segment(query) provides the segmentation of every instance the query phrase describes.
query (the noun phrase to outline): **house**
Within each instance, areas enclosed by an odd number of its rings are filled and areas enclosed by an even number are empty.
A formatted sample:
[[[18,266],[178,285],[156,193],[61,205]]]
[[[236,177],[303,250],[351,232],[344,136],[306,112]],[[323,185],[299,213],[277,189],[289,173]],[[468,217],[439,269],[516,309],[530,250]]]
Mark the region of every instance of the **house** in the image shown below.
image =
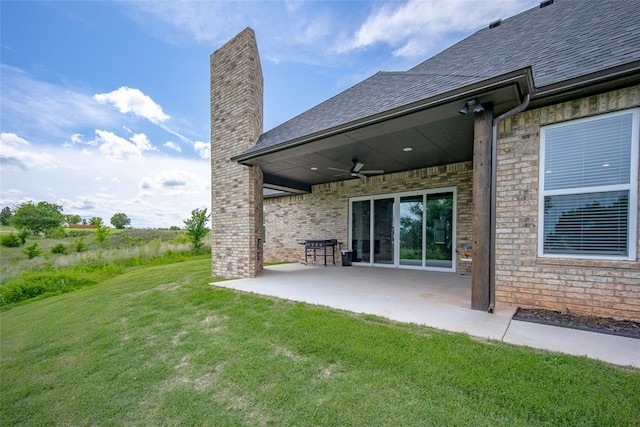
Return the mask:
[[[471,308],[491,311],[501,303],[636,320],[640,320],[640,277],[638,219],[640,88],[640,10],[634,2],[545,0],[537,7],[492,24],[405,72],[380,72],[267,132],[262,129],[262,74],[254,32],[248,28],[211,55],[211,112],[213,275],[225,277],[252,277],[259,273],[264,261],[299,261],[304,257],[300,241],[307,239],[337,239],[352,251],[354,264],[375,267],[411,268],[455,272],[469,267],[471,276]]]

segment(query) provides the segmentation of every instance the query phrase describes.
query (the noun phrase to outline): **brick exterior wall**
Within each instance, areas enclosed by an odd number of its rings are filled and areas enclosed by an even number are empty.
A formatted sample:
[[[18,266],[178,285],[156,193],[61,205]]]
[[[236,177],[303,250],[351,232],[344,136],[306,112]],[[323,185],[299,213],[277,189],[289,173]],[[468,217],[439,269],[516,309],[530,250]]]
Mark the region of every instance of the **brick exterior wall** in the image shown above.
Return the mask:
[[[312,192],[308,194],[265,199],[266,223],[265,262],[294,261],[299,262],[304,260],[304,248],[298,243],[307,239],[337,239],[344,243],[343,248],[347,247],[349,219],[348,215],[349,197],[354,197],[419,190],[426,190],[447,187],[457,187],[457,246],[471,245],[472,231],[472,162],[454,164],[372,177],[365,179],[355,179],[313,186]],[[340,264],[340,256],[335,261]]]
[[[540,126],[640,106],[640,85],[624,89],[524,112],[504,121],[499,126],[498,153],[497,224],[496,255],[496,300],[525,307],[536,307],[599,316],[640,321],[640,262],[537,258]],[[640,254],[640,238],[633,236],[636,241]]]
[[[260,169],[232,162],[230,158],[241,153],[255,144],[263,129],[263,79],[254,31],[247,28],[210,56],[211,97],[211,132],[212,244],[212,275],[219,277],[254,277],[262,268],[262,191],[263,177]]]

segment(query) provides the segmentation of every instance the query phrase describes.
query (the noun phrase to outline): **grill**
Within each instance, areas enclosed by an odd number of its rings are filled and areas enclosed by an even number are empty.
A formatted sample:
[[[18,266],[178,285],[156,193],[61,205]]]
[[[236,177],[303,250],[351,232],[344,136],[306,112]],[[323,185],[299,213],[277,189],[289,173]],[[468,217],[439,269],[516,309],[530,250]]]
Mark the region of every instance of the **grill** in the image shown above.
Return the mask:
[[[335,248],[338,244],[337,239],[327,239],[323,240],[307,240],[304,242],[305,250],[305,264],[308,264],[309,257],[312,257],[314,265],[316,262],[317,252],[320,251],[320,256],[324,256],[324,266],[327,266],[327,257],[330,257],[335,265]]]

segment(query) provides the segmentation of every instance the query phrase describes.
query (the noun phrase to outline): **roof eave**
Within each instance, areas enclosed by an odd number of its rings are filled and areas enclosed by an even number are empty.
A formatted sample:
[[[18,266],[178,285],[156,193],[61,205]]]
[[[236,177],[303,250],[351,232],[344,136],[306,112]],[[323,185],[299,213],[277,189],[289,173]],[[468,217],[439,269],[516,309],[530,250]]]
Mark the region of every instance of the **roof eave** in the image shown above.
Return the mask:
[[[532,103],[551,102],[559,102],[557,99],[588,88],[598,89],[599,86],[609,83],[621,82],[626,83],[627,81],[634,80],[640,81],[640,60],[636,60],[622,65],[601,70],[597,72],[584,75],[552,84],[537,87],[532,95]]]
[[[369,116],[311,134],[252,151],[246,152],[231,158],[231,160],[242,164],[248,164],[251,160],[269,154],[288,149],[352,130],[394,118],[454,101],[477,97],[486,92],[502,87],[514,84],[518,84],[522,96],[533,91],[534,87],[531,67],[526,67],[468,85],[409,104],[377,114]]]

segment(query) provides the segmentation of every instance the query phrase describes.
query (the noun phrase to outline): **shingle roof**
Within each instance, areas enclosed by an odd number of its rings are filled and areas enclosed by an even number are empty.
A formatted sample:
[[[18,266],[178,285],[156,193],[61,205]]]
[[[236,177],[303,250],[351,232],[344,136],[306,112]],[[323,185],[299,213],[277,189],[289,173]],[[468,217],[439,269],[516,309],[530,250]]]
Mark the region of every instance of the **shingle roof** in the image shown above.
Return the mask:
[[[265,133],[247,153],[323,131],[396,108],[492,77],[500,76],[514,70],[531,67],[535,86],[541,87],[627,63],[640,60],[640,8],[635,0],[556,0],[553,4],[543,8],[536,7],[503,21],[495,28],[484,28],[440,53],[405,72],[380,72]]]
[[[532,66],[535,87],[548,85],[640,59],[640,3],[634,0],[556,0],[555,4],[542,8],[537,7],[505,20],[496,29],[485,28],[411,69],[407,73],[442,73],[451,69],[451,65],[455,64],[457,73],[466,74],[479,70],[492,76],[500,75],[512,70]]]

